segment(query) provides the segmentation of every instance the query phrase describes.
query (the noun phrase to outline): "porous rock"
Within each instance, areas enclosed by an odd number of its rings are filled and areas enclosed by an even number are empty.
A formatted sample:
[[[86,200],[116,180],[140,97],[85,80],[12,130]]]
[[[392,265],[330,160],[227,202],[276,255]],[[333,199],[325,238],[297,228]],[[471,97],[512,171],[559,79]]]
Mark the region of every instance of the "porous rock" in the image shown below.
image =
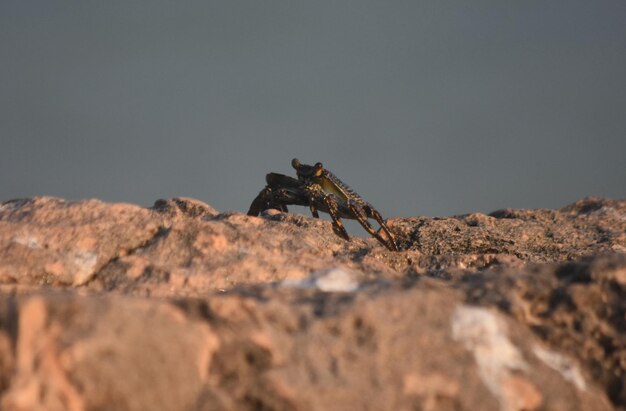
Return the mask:
[[[150,208],[88,200],[72,201],[44,197],[4,202],[0,206],[0,406],[4,410],[337,410],[609,410],[626,408],[626,201],[587,198],[558,210],[500,210],[487,215],[477,213],[443,218],[413,217],[387,220],[402,250],[391,253],[372,238],[354,237],[349,243],[334,235],[328,221],[274,211],[253,218],[237,212],[220,213],[198,200],[180,198],[158,201]]]

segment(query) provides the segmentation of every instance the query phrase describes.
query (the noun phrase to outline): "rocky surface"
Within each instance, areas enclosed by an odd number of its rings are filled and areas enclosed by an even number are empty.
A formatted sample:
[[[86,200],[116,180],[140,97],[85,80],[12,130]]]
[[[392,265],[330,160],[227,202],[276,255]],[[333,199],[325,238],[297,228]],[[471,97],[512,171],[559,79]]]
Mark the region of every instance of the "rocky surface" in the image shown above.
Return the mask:
[[[445,218],[410,217],[387,220],[402,250],[394,254],[373,239],[355,237],[348,243],[333,234],[329,222],[271,210],[256,218],[237,213],[221,213],[197,200],[180,198],[158,201],[150,208],[92,200],[73,202],[48,197],[8,201],[0,205],[0,386],[0,409],[7,410],[442,410],[626,410],[626,201],[587,198],[558,210],[500,210],[487,215],[477,213]]]

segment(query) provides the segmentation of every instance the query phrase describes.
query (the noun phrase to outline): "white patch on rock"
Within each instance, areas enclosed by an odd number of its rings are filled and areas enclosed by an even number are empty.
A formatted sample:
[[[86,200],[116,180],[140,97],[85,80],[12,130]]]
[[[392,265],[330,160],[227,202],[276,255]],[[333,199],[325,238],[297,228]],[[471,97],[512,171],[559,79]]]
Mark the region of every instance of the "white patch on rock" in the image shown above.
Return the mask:
[[[24,236],[20,236],[14,237],[12,241],[15,243],[20,244],[32,249],[41,249],[42,247],[37,238],[31,235],[26,235]]]
[[[536,344],[533,348],[533,353],[543,362],[551,368],[557,371],[562,375],[564,379],[574,384],[580,391],[586,391],[587,385],[583,376],[580,370],[572,360],[557,352],[546,349]]]
[[[359,284],[355,279],[354,274],[339,268],[335,268],[322,273],[316,280],[315,283],[317,288],[323,291],[330,292],[350,292],[355,291],[359,288]]]
[[[487,387],[499,400],[503,410],[510,410],[510,399],[504,389],[504,385],[514,371],[527,369],[527,365],[518,349],[508,338],[506,324],[497,314],[487,309],[465,305],[458,305],[452,317],[451,322],[453,338],[457,341],[462,342],[466,349],[472,352],[479,368],[479,375]]]
[[[299,280],[287,279],[282,281],[281,285],[287,287],[310,288],[316,288],[325,292],[351,292],[355,291],[359,288],[359,284],[355,277],[354,273],[345,270],[341,268],[334,268],[329,270],[319,271],[314,273],[305,279]]]
[[[98,259],[97,253],[82,251],[71,254],[73,264],[78,268],[74,274],[73,285],[81,285],[87,282],[95,274],[95,270]]]

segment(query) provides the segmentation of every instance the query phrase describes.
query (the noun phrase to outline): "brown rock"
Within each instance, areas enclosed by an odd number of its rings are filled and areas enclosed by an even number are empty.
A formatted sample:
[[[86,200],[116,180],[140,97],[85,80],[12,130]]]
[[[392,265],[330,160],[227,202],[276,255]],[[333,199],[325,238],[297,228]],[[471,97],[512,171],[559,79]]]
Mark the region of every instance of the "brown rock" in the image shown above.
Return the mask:
[[[207,382],[213,355],[220,342],[206,324],[190,320],[178,309],[170,305],[117,298],[89,300],[67,297],[47,299],[36,297],[23,302],[19,309],[20,322],[17,343],[17,370],[11,385],[2,400],[2,410],[67,410],[74,411],[94,409],[135,410],[153,409],[166,410],[192,409]]]
[[[532,265],[523,271],[503,270],[478,273],[467,278],[462,286],[466,290],[468,302],[497,306],[530,328],[545,341],[563,353],[579,359],[590,372],[592,379],[599,382],[605,387],[610,398],[617,404],[626,405],[626,293],[626,285],[620,280],[626,267],[626,254],[613,254],[599,257],[588,257],[579,261],[547,265]]]
[[[189,198],[173,198],[167,200],[163,199],[157,200],[153,205],[152,209],[169,215],[173,217],[183,217],[200,218],[213,217],[219,214],[219,212],[207,204],[195,199]]]
[[[9,201],[0,205],[0,294],[5,297],[0,307],[0,402],[3,410],[133,410],[137,409],[236,410],[418,409],[427,410],[606,410],[626,408],[626,201],[587,198],[559,210],[501,210],[487,215],[478,213],[446,218],[413,217],[388,221],[403,251],[390,252],[373,239],[356,237],[347,243],[333,234],[328,221],[273,211],[258,217],[218,212],[200,201],[182,198],[157,201],[151,209],[92,200],[72,202],[48,198]]]
[[[72,202],[51,198],[36,198],[24,200],[15,200],[3,203],[0,207],[0,284],[15,283],[22,285],[82,285],[90,281],[97,272],[110,262],[118,257],[146,244],[158,233],[159,221],[151,216],[149,211],[134,205],[116,204],[107,204],[94,200]]]
[[[515,410],[532,409],[607,410],[612,409],[603,394],[587,379],[582,389],[549,366],[532,351],[539,342],[530,332],[494,310],[464,305],[462,293],[430,280],[405,288],[370,289],[351,296],[296,288],[264,289],[262,295],[247,298],[237,294],[215,296],[205,301],[185,300],[173,305],[161,301],[111,297],[92,298],[67,295],[29,298],[18,301],[17,370],[2,400],[3,410],[157,409],[271,409],[294,410],[359,409],[420,409]]]

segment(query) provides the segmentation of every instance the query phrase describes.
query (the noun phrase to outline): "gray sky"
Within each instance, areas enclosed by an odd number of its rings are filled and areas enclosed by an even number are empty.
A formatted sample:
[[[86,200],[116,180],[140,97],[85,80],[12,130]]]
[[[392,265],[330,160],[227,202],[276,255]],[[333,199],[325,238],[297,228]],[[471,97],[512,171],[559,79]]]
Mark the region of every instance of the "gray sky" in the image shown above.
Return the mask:
[[[269,171],[292,174],[290,162],[294,156],[307,163],[320,161],[387,216],[414,215],[445,215],[502,208],[559,207],[587,195],[626,198],[626,3],[622,1],[353,1],[79,1],[0,1],[0,200],[41,195],[151,204],[157,199],[181,195],[201,199],[221,210],[246,211]]]

